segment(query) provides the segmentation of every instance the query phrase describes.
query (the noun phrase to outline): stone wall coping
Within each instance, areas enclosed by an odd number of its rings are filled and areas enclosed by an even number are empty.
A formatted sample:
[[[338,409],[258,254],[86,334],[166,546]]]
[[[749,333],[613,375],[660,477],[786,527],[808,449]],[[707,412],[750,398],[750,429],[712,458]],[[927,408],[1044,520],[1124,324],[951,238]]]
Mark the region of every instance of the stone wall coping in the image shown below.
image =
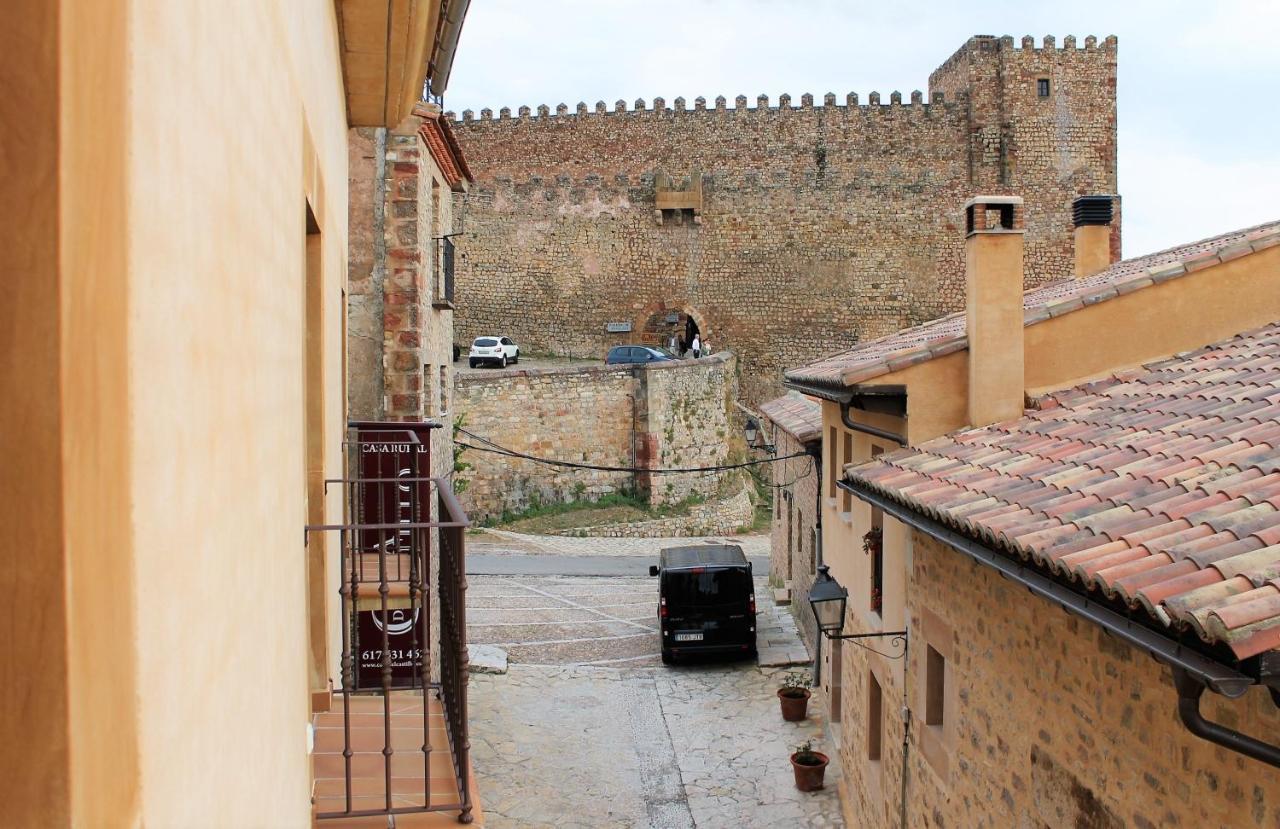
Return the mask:
[[[591,364],[509,370],[498,373],[479,375],[458,375],[454,383],[471,385],[522,378],[531,378],[579,374],[583,375],[617,373],[629,374],[639,366],[630,364],[614,365]],[[733,357],[732,351],[721,351],[704,358],[676,360],[643,366],[644,369],[662,371],[692,369],[712,364],[725,364]]]

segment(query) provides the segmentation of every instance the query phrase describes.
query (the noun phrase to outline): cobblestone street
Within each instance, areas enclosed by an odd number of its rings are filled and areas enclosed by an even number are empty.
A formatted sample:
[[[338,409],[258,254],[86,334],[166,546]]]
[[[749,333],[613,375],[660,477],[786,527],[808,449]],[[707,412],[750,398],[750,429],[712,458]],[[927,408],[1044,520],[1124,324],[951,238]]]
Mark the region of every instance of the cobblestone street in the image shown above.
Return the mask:
[[[503,647],[511,658],[507,674],[472,676],[471,707],[473,761],[485,796],[486,827],[702,827],[841,826],[834,782],[840,774],[834,761],[827,771],[828,789],[810,795],[795,790],[788,757],[805,739],[827,744],[817,698],[811,702],[809,721],[788,724],[780,718],[775,691],[783,671],[744,661],[663,667],[658,656],[655,580],[641,577],[523,576],[470,576],[468,597],[470,641]],[[794,629],[785,609],[773,608],[762,578],[757,578],[758,625],[762,650],[769,641],[794,643]],[[592,554],[609,555],[596,538]]]

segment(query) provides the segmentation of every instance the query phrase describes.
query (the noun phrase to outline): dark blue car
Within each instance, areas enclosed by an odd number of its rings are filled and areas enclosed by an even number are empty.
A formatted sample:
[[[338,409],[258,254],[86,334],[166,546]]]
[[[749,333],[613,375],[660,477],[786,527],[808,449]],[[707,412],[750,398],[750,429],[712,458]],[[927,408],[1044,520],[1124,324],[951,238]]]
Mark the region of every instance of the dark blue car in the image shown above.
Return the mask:
[[[678,358],[666,349],[655,347],[639,345],[622,345],[612,347],[608,353],[605,363],[611,365],[628,364],[640,364],[674,360]]]

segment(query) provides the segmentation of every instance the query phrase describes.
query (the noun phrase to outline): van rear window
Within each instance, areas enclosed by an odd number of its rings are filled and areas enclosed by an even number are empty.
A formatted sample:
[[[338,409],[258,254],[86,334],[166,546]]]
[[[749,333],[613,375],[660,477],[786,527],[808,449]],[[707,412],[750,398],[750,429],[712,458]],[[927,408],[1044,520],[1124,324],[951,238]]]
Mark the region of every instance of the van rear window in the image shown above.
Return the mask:
[[[664,593],[669,606],[700,606],[745,601],[752,591],[751,575],[744,569],[708,569],[700,572],[688,571],[669,571],[665,573]]]
[[[479,338],[474,341],[474,345],[478,347],[491,347],[499,345],[498,340],[491,338]]]

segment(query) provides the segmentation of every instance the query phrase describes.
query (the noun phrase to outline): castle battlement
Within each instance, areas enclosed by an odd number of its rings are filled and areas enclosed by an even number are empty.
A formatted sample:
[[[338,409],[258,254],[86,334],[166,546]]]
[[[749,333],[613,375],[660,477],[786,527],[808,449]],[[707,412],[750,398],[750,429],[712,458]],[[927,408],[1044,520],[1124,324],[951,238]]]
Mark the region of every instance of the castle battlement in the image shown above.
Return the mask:
[[[1055,35],[1043,36],[1041,47],[1036,45],[1036,37],[1025,34],[1016,45],[1013,37],[1009,35],[998,37],[987,35],[978,35],[971,38],[936,69],[930,76],[930,86],[933,86],[935,76],[949,72],[962,63],[968,62],[974,54],[998,53],[1022,60],[1033,59],[1057,58],[1082,54],[1099,54],[1113,57],[1117,51],[1118,41],[1115,35],[1106,36],[1100,43],[1096,36],[1090,35],[1084,38],[1083,47],[1078,46],[1077,38],[1073,35],[1064,36],[1061,48],[1057,46]]]
[[[636,99],[629,109],[626,100],[618,99],[611,110],[604,101],[597,101],[592,109],[584,102],[579,102],[572,113],[566,103],[560,103],[553,109],[545,104],[532,108],[526,105],[518,107],[513,115],[510,107],[503,107],[495,114],[491,108],[480,109],[478,118],[474,110],[463,110],[460,118],[452,111],[446,112],[445,117],[456,123],[498,120],[524,120],[533,121],[605,116],[632,116],[671,117],[704,113],[712,114],[800,112],[827,109],[843,110],[858,109],[864,112],[890,107],[921,108],[958,104],[966,100],[965,94],[949,95],[937,91],[927,99],[921,90],[913,90],[905,102],[901,91],[889,93],[889,101],[883,101],[880,91],[869,92],[867,103],[861,105],[858,93],[850,92],[840,102],[835,93],[827,92],[818,103],[810,92],[801,94],[798,106],[789,93],[780,94],[776,105],[771,105],[767,94],[757,95],[754,106],[750,106],[745,95],[737,95],[731,104],[724,96],[718,96],[710,107],[704,97],[695,97],[692,109],[688,107],[685,98],[677,96],[669,107],[664,97],[653,98],[652,106],[647,106],[645,99]]]

